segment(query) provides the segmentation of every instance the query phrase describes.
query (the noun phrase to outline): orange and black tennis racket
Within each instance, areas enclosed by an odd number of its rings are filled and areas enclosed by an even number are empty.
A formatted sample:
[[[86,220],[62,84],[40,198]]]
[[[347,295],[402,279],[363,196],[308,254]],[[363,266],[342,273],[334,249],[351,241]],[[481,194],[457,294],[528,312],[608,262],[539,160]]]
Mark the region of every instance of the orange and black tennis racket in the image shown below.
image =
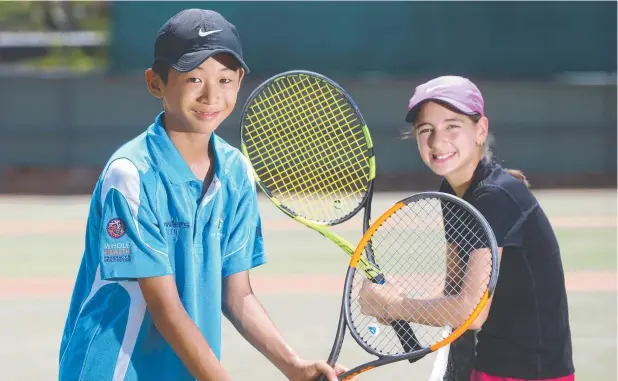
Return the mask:
[[[336,336],[328,363],[334,365],[342,348],[345,332],[349,331],[356,342],[369,354],[375,357],[341,375],[339,380],[346,380],[374,368],[403,360],[416,361],[450,343],[462,335],[479,315],[494,292],[498,275],[498,248],[493,232],[482,214],[466,201],[452,195],[439,192],[422,192],[401,200],[378,218],[367,231],[354,252],[347,271],[343,295],[343,315],[339,322]],[[386,281],[382,284],[368,282],[366,277],[357,271],[359,261],[369,253],[381,271]],[[387,325],[394,321],[408,321],[419,344],[413,348],[403,346],[400,339]],[[324,376],[317,380],[327,380]]]

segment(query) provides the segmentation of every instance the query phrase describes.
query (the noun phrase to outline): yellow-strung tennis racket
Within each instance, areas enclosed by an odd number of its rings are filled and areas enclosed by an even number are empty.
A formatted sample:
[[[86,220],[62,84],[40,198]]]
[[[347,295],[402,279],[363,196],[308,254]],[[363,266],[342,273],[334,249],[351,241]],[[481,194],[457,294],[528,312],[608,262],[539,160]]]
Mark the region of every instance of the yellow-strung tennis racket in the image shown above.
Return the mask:
[[[241,124],[241,149],[253,168],[257,185],[278,208],[291,218],[316,231],[339,246],[350,257],[354,251],[354,246],[331,230],[331,226],[347,221],[364,207],[363,232],[370,226],[370,208],[376,171],[373,145],[369,130],[358,108],[344,89],[326,76],[307,71],[289,71],[277,75],[265,81],[252,92],[242,109]],[[374,261],[369,247],[367,256],[360,259],[358,265],[366,277],[376,283],[384,283],[384,278]],[[395,321],[391,324],[405,347],[411,350],[419,345],[408,323]]]

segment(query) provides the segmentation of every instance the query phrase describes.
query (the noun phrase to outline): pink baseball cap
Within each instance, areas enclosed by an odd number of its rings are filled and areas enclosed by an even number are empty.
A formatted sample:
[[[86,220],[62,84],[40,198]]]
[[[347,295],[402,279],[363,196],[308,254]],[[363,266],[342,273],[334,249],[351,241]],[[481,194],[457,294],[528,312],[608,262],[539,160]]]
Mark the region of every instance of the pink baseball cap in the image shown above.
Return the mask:
[[[477,86],[468,79],[458,76],[442,76],[431,80],[416,87],[415,91],[409,102],[408,111],[405,121],[414,123],[421,106],[427,101],[433,100],[445,102],[464,114],[469,115],[479,115],[484,116],[484,101],[481,93]]]

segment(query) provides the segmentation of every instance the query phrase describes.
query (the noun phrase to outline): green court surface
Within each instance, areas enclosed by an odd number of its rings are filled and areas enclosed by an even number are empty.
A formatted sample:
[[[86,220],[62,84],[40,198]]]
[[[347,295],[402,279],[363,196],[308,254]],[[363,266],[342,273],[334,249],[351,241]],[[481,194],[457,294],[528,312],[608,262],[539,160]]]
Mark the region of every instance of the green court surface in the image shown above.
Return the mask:
[[[2,380],[17,381],[44,381],[57,379],[58,348],[74,279],[83,250],[84,229],[89,197],[24,197],[0,196],[0,286],[0,351],[2,355]],[[567,281],[577,380],[605,381],[616,380],[617,335],[616,270],[617,237],[616,232],[616,190],[583,191],[545,191],[535,193],[552,222],[560,243]],[[340,285],[343,281],[348,260],[341,250],[317,233],[289,219],[265,199],[260,200],[269,263],[253,271],[256,293],[290,344],[303,357],[325,359],[328,355],[336,328],[341,296]],[[223,363],[237,380],[282,380],[286,379],[225,321],[223,339]],[[361,380],[396,380],[427,381],[434,357],[428,357],[413,365],[403,362],[372,371],[363,376]],[[348,336],[340,361],[349,367],[368,357]],[[376,195],[373,204],[373,217],[377,216],[405,194],[382,193]],[[359,220],[352,220],[337,228],[355,246],[360,238]]]

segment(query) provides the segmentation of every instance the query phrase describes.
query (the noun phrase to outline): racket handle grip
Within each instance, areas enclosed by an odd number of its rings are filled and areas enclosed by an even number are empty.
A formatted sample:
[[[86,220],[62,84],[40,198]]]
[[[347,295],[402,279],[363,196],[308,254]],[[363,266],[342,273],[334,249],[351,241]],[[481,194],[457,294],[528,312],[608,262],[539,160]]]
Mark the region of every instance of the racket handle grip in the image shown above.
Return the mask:
[[[407,353],[418,350],[423,349],[419,342],[415,334],[411,325],[407,321],[403,320],[391,321],[391,326],[395,331],[405,352]],[[408,361],[411,363],[415,362],[415,360],[411,359]]]

